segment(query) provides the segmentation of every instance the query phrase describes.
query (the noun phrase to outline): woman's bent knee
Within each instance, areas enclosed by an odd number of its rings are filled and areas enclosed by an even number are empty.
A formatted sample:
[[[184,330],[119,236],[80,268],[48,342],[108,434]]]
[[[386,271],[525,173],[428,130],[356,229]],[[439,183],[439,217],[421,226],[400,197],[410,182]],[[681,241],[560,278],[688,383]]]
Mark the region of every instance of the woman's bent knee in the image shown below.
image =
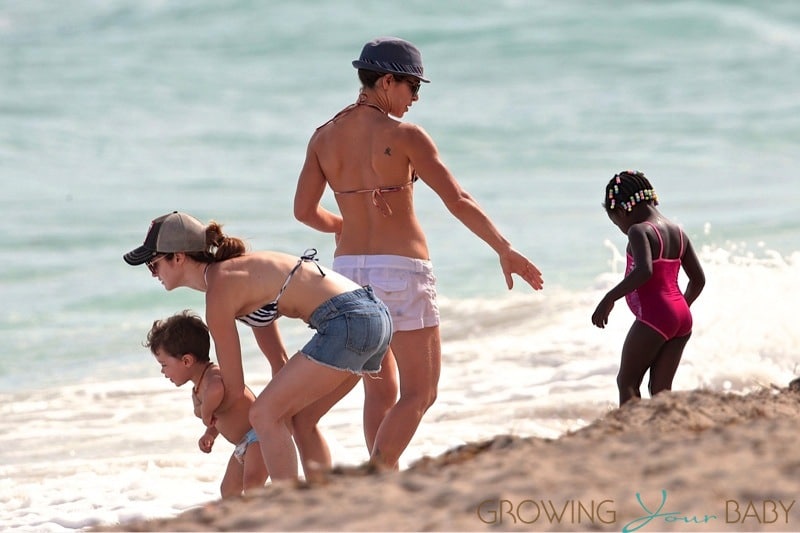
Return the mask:
[[[434,390],[430,391],[427,397],[427,404],[425,408],[426,411],[435,403],[438,397],[438,392],[435,388]]]
[[[414,407],[420,414],[424,414],[435,402],[437,398],[437,392],[434,388],[433,390],[407,392],[401,395],[400,401],[405,403]]]
[[[281,423],[280,415],[271,410],[269,404],[262,403],[260,404],[257,403],[250,407],[248,419],[252,427],[258,431],[260,428],[271,427],[280,423]]]

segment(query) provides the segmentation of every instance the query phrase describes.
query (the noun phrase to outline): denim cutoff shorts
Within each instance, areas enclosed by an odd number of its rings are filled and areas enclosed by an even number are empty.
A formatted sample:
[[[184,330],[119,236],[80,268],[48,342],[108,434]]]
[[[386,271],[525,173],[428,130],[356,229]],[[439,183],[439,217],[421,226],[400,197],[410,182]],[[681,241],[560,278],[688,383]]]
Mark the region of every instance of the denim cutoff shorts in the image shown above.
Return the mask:
[[[381,300],[376,297],[371,287],[368,286],[333,297],[322,304],[312,313],[308,326],[317,331],[311,340],[300,351],[314,361],[329,367],[358,374],[378,372],[392,336],[392,324],[388,308]]]

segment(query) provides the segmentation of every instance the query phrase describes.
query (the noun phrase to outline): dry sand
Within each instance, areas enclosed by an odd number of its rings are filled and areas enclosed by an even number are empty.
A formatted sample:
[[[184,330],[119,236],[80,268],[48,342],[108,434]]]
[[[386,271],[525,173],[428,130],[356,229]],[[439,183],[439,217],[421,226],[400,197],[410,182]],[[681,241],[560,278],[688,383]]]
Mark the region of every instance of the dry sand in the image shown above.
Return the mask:
[[[367,467],[334,470],[323,485],[275,484],[245,498],[210,503],[170,519],[130,523],[101,531],[546,531],[800,531],[800,469],[800,449],[796,446],[800,421],[800,391],[774,387],[742,396],[704,391],[672,392],[627,404],[582,429],[553,440],[504,436],[460,447],[438,457],[422,459],[403,472],[369,472]]]

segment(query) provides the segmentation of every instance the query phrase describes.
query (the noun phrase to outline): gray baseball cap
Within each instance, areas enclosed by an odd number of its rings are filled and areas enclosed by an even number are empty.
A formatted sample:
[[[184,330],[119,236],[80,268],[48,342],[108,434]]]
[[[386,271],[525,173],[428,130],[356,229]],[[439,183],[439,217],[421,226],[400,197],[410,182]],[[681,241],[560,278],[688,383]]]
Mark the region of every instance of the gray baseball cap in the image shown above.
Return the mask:
[[[181,252],[202,252],[207,250],[206,241],[206,226],[194,217],[185,213],[175,211],[152,220],[143,244],[137,248],[127,253],[123,257],[126,263],[135,266],[143,264],[159,254]]]
[[[421,54],[417,47],[405,40],[395,37],[379,37],[365,44],[362,50],[360,58],[351,62],[356,69],[363,69],[386,73],[413,76],[426,83],[431,81],[423,77],[424,73]]]

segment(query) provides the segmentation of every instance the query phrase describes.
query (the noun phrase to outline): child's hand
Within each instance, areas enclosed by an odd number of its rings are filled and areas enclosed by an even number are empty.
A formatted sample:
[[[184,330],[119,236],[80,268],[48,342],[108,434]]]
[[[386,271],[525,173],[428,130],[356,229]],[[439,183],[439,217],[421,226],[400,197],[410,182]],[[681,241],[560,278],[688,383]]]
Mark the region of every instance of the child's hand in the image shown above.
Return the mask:
[[[205,453],[210,453],[212,449],[215,439],[215,437],[207,433],[206,433],[199,439],[198,443],[200,450]]]
[[[604,328],[608,322],[608,318],[614,306],[614,301],[606,297],[604,297],[600,302],[592,315],[592,323],[599,328]]]

